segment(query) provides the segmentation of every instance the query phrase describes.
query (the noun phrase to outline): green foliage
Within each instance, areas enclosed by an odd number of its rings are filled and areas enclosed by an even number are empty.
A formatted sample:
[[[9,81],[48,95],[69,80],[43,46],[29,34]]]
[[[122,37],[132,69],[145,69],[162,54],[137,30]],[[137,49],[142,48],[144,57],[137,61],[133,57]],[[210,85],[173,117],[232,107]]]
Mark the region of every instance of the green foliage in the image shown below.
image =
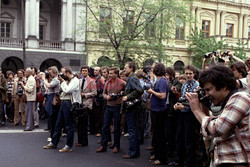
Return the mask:
[[[237,45],[236,47],[232,46],[231,45],[232,49],[233,51],[234,49],[234,55],[243,60],[245,60],[247,58],[246,53],[245,46],[247,46],[247,42],[242,41],[244,40],[238,39],[238,42],[236,43]]]
[[[226,49],[228,48],[228,44],[226,44],[224,40],[220,41],[216,41],[215,37],[207,38],[205,38],[201,30],[199,33],[197,30],[195,32],[193,29],[191,35],[187,38],[191,41],[191,45],[190,43],[188,50],[191,55],[193,55],[192,57],[192,61],[193,65],[199,68],[202,68],[202,64],[204,57],[205,54],[209,52],[217,51],[221,51],[222,52]]]

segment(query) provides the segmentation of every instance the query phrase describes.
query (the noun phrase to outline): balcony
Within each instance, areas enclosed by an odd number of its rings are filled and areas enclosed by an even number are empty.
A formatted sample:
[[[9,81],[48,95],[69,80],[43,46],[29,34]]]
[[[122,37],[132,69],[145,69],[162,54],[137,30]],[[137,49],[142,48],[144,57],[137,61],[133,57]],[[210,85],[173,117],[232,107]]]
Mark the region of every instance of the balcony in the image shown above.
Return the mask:
[[[58,41],[41,40],[38,40],[39,46],[38,50],[39,49],[52,50],[64,50],[64,42]],[[17,48],[22,48],[23,46],[23,40],[20,38],[0,38],[0,47],[4,47]],[[27,45],[27,39],[26,42],[26,48],[30,48]]]

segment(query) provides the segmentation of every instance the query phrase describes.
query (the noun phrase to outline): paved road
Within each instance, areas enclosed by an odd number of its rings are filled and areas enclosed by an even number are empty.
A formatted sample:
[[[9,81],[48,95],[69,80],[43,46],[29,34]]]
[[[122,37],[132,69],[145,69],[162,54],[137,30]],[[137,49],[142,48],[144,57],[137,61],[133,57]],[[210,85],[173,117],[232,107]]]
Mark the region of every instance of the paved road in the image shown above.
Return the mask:
[[[150,167],[152,166],[148,159],[149,153],[143,149],[150,144],[150,139],[145,139],[145,144],[141,146],[141,157],[137,159],[122,159],[121,156],[127,153],[128,143],[127,137],[121,137],[121,150],[118,154],[113,154],[111,149],[104,153],[96,153],[95,151],[99,146],[97,142],[100,138],[96,137],[92,135],[89,136],[89,146],[85,147],[73,147],[73,152],[69,153],[59,153],[58,149],[48,150],[44,150],[42,147],[48,143],[46,140],[49,135],[49,133],[43,130],[46,126],[46,122],[42,121],[40,124],[40,128],[36,129],[32,132],[22,132],[23,127],[20,126],[14,127],[10,124],[6,126],[0,128],[0,141],[1,145],[0,160],[0,167],[134,167],[132,166],[141,167]],[[62,148],[65,143],[65,138],[61,138],[58,148]],[[77,138],[75,137],[75,143]]]

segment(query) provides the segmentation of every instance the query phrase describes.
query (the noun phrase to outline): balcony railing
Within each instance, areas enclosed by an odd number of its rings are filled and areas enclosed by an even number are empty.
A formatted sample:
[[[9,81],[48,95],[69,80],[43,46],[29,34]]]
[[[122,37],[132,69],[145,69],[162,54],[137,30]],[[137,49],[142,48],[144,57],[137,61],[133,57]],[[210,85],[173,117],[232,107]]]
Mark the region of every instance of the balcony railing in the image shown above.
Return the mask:
[[[23,40],[18,38],[2,38],[1,36],[0,41],[0,47],[9,47],[22,48],[23,44]]]
[[[39,47],[43,49],[50,50],[62,50],[63,42],[57,41],[40,40],[39,41]]]

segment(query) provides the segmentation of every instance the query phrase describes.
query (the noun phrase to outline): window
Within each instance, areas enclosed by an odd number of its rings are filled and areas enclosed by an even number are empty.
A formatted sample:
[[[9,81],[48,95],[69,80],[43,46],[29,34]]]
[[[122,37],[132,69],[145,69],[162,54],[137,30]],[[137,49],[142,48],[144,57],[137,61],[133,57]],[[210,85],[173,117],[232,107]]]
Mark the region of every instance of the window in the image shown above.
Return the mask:
[[[10,37],[10,23],[6,23],[2,22],[1,25],[1,37],[11,38]]]
[[[39,39],[42,40],[44,39],[44,27],[46,26],[42,25],[39,25]]]
[[[134,15],[134,12],[132,11],[125,11],[123,15],[123,25],[126,32],[130,34],[133,32]]]
[[[149,14],[146,14],[145,18],[146,16],[146,24],[148,24],[148,25],[145,30],[145,36],[148,37],[155,37],[155,27],[154,20],[156,20],[152,18],[153,16]]]
[[[233,35],[234,25],[232,24],[227,24],[226,29],[226,37],[233,37]]]
[[[248,28],[248,39],[250,39],[250,25]]]
[[[107,32],[105,31],[109,31],[111,27],[110,28],[111,22],[111,10],[110,8],[102,7],[100,9],[100,16],[99,29],[99,33],[104,35]]]
[[[210,35],[210,21],[203,20],[202,23],[202,31],[205,37],[208,38]]]
[[[175,35],[176,39],[178,39],[183,40],[184,38],[184,23],[182,19],[178,17],[177,16],[176,23],[176,37]]]

